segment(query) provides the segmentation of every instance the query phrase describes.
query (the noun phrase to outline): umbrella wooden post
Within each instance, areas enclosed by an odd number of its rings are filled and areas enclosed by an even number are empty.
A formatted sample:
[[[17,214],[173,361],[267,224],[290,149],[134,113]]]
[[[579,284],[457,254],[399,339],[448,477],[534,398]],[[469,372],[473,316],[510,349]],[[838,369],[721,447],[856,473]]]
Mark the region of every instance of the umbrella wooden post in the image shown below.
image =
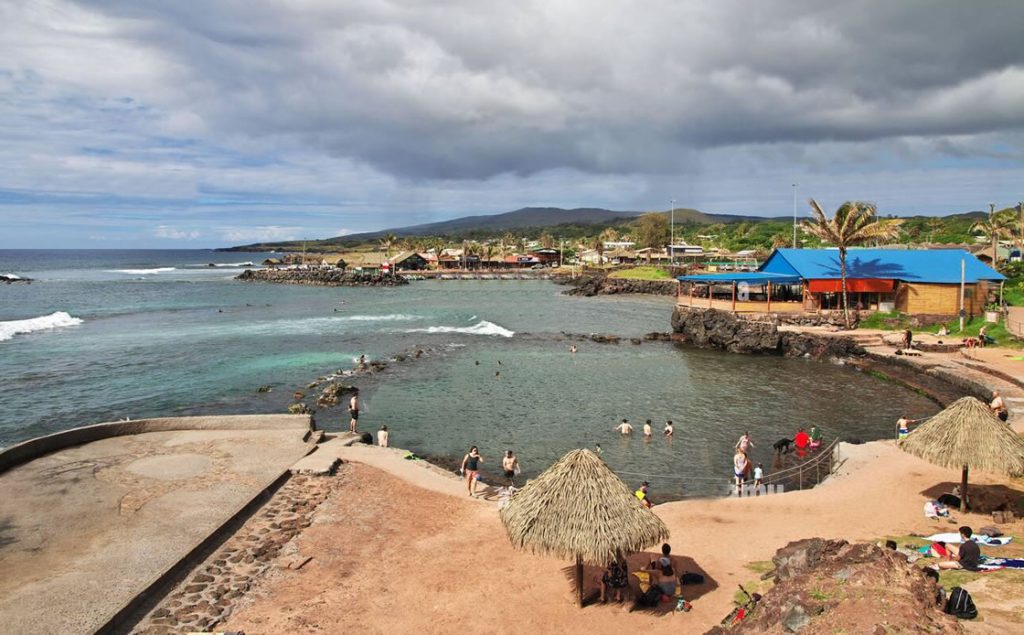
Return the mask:
[[[582,608],[584,599],[583,578],[583,567],[582,556],[577,555],[576,560],[576,567],[575,567],[578,602],[579,607]]]
[[[965,464],[962,469],[962,475],[960,495],[960,513],[966,513],[967,499],[967,490],[968,484],[969,466]]]

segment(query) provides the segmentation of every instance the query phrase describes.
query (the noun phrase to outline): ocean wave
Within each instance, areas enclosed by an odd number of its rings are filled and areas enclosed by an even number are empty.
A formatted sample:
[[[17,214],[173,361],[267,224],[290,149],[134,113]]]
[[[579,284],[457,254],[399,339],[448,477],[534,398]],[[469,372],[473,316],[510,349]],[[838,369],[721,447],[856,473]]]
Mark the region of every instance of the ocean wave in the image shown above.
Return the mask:
[[[177,269],[174,267],[157,267],[159,268],[139,269],[125,269],[107,270],[111,273],[120,273],[132,275],[149,275],[169,272]]]
[[[0,341],[9,340],[17,334],[22,334],[37,331],[77,325],[82,324],[84,320],[74,317],[63,311],[59,311],[48,315],[28,319],[0,322]]]
[[[471,326],[465,327],[439,326],[435,326],[417,329],[408,329],[403,332],[412,333],[416,332],[433,334],[440,333],[459,333],[476,335],[499,336],[509,338],[514,335],[514,331],[509,330],[501,326],[485,320],[481,321]]]
[[[3,278],[11,280],[17,280],[21,279],[21,277],[12,273],[0,273],[0,278]]]
[[[353,315],[336,318],[339,320],[352,321],[364,321],[368,322],[375,321],[411,321],[420,319],[420,316],[405,314],[389,314],[385,315]]]

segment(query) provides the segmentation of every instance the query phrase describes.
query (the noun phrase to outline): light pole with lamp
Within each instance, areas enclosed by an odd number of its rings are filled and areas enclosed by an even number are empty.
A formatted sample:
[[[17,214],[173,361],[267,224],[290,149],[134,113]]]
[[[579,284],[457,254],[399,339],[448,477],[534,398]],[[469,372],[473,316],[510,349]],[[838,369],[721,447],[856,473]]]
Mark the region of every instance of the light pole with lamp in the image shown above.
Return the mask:
[[[795,250],[798,246],[797,239],[797,223],[796,200],[796,188],[798,184],[794,183],[791,185],[792,193],[792,199],[793,221],[793,247]]]
[[[674,198],[670,200],[671,205],[670,222],[670,235],[669,250],[670,262],[674,265],[674,208],[675,200]]]

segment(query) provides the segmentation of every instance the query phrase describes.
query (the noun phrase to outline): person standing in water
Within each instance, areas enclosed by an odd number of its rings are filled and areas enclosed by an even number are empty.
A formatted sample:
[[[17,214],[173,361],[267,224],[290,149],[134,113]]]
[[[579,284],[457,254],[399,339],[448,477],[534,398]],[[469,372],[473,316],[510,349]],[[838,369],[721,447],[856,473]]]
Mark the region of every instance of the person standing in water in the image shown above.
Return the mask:
[[[502,460],[502,465],[505,477],[508,479],[508,483],[510,487],[515,487],[514,478],[519,468],[519,464],[518,459],[511,450],[507,450]]]
[[[670,439],[674,436],[674,426],[672,420],[667,420],[664,430],[664,436]]]
[[[643,434],[644,438],[648,440],[652,438],[652,421],[649,419],[647,419],[643,427]]]
[[[467,479],[467,488],[470,496],[475,496],[476,492],[476,484],[479,474],[479,464],[483,462],[484,458],[480,454],[477,446],[472,446],[470,450],[464,457],[460,470],[464,474]]]
[[[619,431],[623,436],[627,436],[631,435],[633,428],[629,423],[627,419],[623,419],[621,424],[617,425],[615,429]]]
[[[358,398],[359,393],[358,389],[353,389],[353,393],[350,399],[349,404],[350,422],[349,427],[351,433],[356,433],[358,432],[357,428],[360,408],[359,397]]]
[[[745,432],[739,439],[736,444],[735,448],[739,450],[745,454],[749,453],[750,448],[755,447],[749,432]]]

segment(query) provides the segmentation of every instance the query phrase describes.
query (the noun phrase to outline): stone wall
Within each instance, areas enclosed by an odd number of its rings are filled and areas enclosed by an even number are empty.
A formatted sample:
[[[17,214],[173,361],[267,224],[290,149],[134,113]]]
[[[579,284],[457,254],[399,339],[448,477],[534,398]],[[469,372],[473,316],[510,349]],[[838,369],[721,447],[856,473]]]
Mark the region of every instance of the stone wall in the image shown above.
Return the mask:
[[[247,282],[267,282],[285,284],[298,284],[316,286],[353,286],[357,287],[378,286],[397,286],[409,284],[404,277],[396,275],[385,275],[378,273],[348,272],[335,268],[318,268],[314,269],[274,269],[246,270],[234,279]]]
[[[673,331],[685,342],[703,348],[713,348],[735,353],[763,353],[810,357],[816,359],[839,358],[864,355],[864,349],[850,338],[812,335],[800,333],[779,331],[776,320],[757,321],[738,318],[730,312],[692,307],[676,307],[672,316]]]

